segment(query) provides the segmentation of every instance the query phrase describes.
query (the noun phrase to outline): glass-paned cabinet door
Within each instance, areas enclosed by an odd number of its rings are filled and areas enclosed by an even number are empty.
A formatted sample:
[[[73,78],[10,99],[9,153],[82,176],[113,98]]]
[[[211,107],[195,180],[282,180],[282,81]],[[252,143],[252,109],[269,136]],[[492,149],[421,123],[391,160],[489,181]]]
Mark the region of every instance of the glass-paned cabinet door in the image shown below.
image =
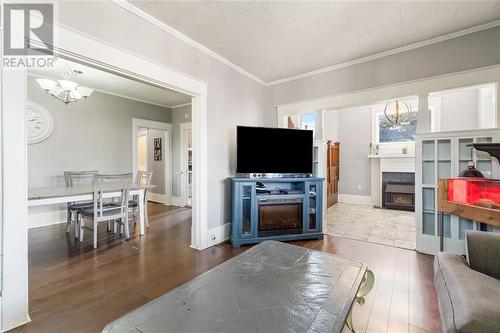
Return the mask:
[[[493,166],[492,161],[492,157],[486,152],[475,150],[476,158],[476,168],[487,178],[492,178],[492,170]],[[479,137],[481,138],[476,138],[476,143],[490,143],[493,141],[491,137]]]
[[[452,152],[451,145],[451,139],[443,139],[437,141],[437,154],[438,164],[437,173],[438,171],[437,179],[445,179],[452,178],[452,169],[451,150]]]
[[[435,140],[426,140],[422,142],[422,183],[425,185],[435,185]]]
[[[435,201],[435,188],[422,188],[422,205],[423,209],[422,214],[422,233],[428,235],[436,235],[436,224]]]
[[[314,183],[306,183],[306,194],[308,194],[308,198],[305,207],[306,223],[305,229],[310,232],[317,230],[319,225],[319,214],[321,213],[318,209],[318,205],[320,198],[319,193],[320,189],[318,184]]]
[[[241,220],[241,225],[240,236],[243,238],[252,236],[252,228],[253,214],[252,209],[253,205],[252,205],[254,198],[254,188],[252,184],[240,184],[241,203],[240,208]]]
[[[473,150],[469,145],[473,143],[473,139],[471,138],[462,138],[458,140],[458,154],[459,158],[458,161],[459,169],[459,173],[468,168],[468,164],[470,161],[474,161]]]

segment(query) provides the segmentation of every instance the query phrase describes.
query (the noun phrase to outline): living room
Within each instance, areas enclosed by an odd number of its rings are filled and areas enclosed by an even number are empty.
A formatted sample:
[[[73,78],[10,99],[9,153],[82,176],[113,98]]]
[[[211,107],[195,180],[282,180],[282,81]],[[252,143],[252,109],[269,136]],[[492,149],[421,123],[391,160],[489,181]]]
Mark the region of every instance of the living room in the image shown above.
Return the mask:
[[[44,275],[29,266],[28,176],[26,118],[28,91],[27,68],[2,68],[2,261],[1,330],[19,332],[94,332],[318,331],[415,332],[496,331],[499,325],[494,295],[498,295],[498,234],[498,209],[494,192],[500,169],[494,144],[499,142],[500,6],[498,1],[424,2],[214,2],[120,1],[74,1],[53,3],[55,40],[37,39],[48,48],[36,57],[56,57],[191,97],[190,113],[180,111],[178,121],[191,120],[191,166],[174,174],[191,171],[192,200],[182,199],[178,185],[179,204],[192,205],[191,225],[181,216],[168,216],[149,211],[153,229],[170,219],[177,225],[166,234],[149,231],[114,248],[83,248],[81,255],[89,265],[79,267],[86,279],[64,278],[55,271]],[[339,200],[376,206],[383,198],[384,147],[373,128],[375,115],[382,113],[391,129],[402,126],[399,116],[417,112],[414,144],[393,147],[398,159],[414,161],[415,250],[370,241],[328,231],[337,221],[328,218],[328,139],[340,142]],[[259,201],[279,197],[283,206],[293,205],[301,226],[284,231],[258,229]],[[254,154],[242,151],[241,128],[278,130],[260,148],[274,147],[273,166],[238,172],[244,155],[247,161],[265,163]],[[437,117],[432,98],[457,89],[485,90],[470,110],[463,101],[457,104],[472,118],[462,123],[463,113]],[[479,205],[451,200],[453,180],[463,172],[482,175]],[[292,166],[289,142],[292,131],[305,148],[295,151],[307,162],[295,170],[273,169],[285,160]],[[307,130],[289,129],[285,118],[315,113],[314,132]],[[39,293],[35,303],[28,283],[31,278],[39,278],[48,293]],[[350,164],[349,148],[360,135],[360,165]],[[243,202],[250,199],[250,231],[241,232],[244,227]],[[235,184],[250,184],[249,199],[235,190]],[[377,105],[363,117],[351,109]],[[269,173],[293,174],[291,178],[269,178]],[[338,136],[328,127],[337,116]],[[370,219],[369,213],[351,220]],[[4,39],[6,50],[14,39]],[[465,294],[472,302],[458,301]],[[454,178],[445,186],[440,179]],[[355,128],[362,123],[368,133]],[[4,4],[3,13],[14,10]],[[124,172],[134,172],[132,163]],[[78,259],[69,266],[78,269]],[[241,206],[234,201],[241,194]],[[78,200],[94,198],[86,194]],[[3,29],[12,22],[5,19]],[[455,129],[457,123],[469,125]]]

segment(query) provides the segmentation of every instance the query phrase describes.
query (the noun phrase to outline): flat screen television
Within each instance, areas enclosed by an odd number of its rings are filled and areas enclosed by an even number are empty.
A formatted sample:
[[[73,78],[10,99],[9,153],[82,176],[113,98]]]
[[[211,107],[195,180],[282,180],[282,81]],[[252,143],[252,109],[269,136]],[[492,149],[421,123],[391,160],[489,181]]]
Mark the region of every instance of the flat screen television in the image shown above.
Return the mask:
[[[313,131],[309,130],[255,127],[237,126],[237,173],[245,174],[262,173],[289,174],[312,174],[313,154]]]

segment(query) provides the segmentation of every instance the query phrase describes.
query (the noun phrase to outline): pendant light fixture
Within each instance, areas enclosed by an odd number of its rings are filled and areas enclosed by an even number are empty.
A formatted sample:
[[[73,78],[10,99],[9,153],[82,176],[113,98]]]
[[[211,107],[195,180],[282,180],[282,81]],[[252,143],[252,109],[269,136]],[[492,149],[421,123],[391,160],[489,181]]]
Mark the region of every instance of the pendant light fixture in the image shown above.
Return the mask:
[[[409,120],[411,115],[412,109],[409,103],[403,101],[395,100],[396,101],[391,101],[386,104],[384,110],[384,116],[393,126],[397,126]]]
[[[67,104],[88,98],[92,93],[93,89],[83,86],[79,86],[76,82],[69,80],[72,76],[76,76],[84,73],[81,71],[71,69],[67,63],[66,65],[66,69],[63,75],[63,80],[39,79],[36,80],[40,87],[46,91],[50,95]]]

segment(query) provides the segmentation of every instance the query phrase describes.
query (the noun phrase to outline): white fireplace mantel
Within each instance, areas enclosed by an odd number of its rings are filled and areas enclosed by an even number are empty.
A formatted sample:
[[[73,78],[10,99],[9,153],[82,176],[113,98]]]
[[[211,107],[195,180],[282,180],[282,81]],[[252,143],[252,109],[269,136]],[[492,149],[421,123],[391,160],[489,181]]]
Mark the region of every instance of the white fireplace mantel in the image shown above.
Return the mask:
[[[399,155],[368,155],[371,166],[371,200],[373,205],[377,207],[382,207],[382,172],[415,172],[415,156],[410,154],[406,155],[401,154]]]

